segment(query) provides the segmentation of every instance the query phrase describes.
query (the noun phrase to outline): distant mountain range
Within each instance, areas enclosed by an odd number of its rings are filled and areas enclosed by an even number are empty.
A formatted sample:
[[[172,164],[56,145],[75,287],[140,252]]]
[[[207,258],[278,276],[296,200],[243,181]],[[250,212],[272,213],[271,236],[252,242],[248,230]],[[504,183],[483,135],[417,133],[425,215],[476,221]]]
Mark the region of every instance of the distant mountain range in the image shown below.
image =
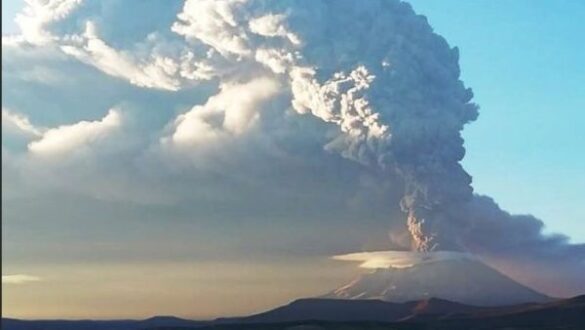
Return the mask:
[[[585,329],[585,295],[569,299],[556,300],[545,303],[537,303],[498,307],[484,307],[472,306],[434,298],[412,302],[394,303],[374,300],[304,299],[295,301],[289,304],[263,313],[241,318],[225,318],[212,321],[193,321],[170,317],[159,317],[138,321],[127,320],[99,321],[65,321],[61,320],[33,321],[10,319],[2,319],[2,330],[128,330],[151,329],[179,329],[218,330],[222,329],[243,330],[270,330],[282,329],[289,330],[352,329],[453,329]]]
[[[188,320],[170,316],[158,316],[143,320],[22,320],[6,318],[2,318],[1,329],[4,330],[135,330],[165,328],[194,328],[210,324],[206,321],[198,321]]]

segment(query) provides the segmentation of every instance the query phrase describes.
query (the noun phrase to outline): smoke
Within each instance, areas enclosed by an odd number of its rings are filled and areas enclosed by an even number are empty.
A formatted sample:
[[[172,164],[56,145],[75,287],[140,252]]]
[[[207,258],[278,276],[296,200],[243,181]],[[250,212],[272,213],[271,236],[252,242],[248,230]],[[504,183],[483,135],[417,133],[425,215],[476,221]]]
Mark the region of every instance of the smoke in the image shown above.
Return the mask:
[[[301,114],[308,114],[338,126],[340,134],[324,147],[388,175],[398,175],[404,181],[404,194],[400,206],[406,214],[413,247],[420,251],[461,248],[445,229],[456,224],[453,213],[472,196],[471,179],[458,162],[464,157],[463,140],[460,133],[464,125],[477,117],[477,107],[471,102],[472,94],[459,79],[458,50],[450,47],[443,38],[434,33],[424,17],[416,15],[408,4],[398,1],[370,1],[366,4],[349,1],[287,1],[275,3],[264,1],[224,1],[188,0],[170,29],[173,34],[158,32],[135,44],[136,52],[119,51],[102,38],[99,25],[90,18],[74,32],[60,36],[51,31],[71,30],[71,26],[55,24],[72,12],[83,11],[83,3],[63,1],[52,9],[41,6],[32,6],[27,15],[18,16],[26,41],[39,44],[56,41],[63,52],[98,68],[107,74],[127,79],[137,86],[175,91],[190,85],[217,78],[223,84],[246,86],[241,81],[250,81],[255,75],[272,76],[289,86],[292,109]],[[184,42],[177,41],[177,36],[184,37]]]
[[[414,248],[420,251],[429,251],[437,249],[458,249],[456,242],[441,230],[454,220],[451,213],[472,197],[471,178],[458,163],[464,156],[463,141],[460,133],[464,125],[477,117],[477,107],[471,102],[472,94],[459,79],[458,52],[432,31],[425,18],[416,15],[407,4],[397,1],[371,1],[365,4],[348,1],[281,2],[276,5],[261,1],[187,1],[172,29],[192,43],[202,44],[208,49],[207,53],[220,56],[223,63],[236,67],[227,73],[219,68],[211,70],[224,80],[241,79],[245,70],[259,64],[290,85],[292,108],[300,114],[310,114],[324,121],[338,126],[341,134],[325,146],[326,150],[339,152],[342,156],[403,179],[405,188],[401,206],[406,214]],[[323,26],[314,27],[317,21]]]
[[[17,19],[23,34],[12,38],[3,38],[3,44],[14,48],[31,46],[50,49],[139,89],[169,95],[168,100],[216,85],[215,94],[207,95],[207,101],[190,101],[189,111],[169,120],[164,129],[157,127],[145,141],[157,141],[146,149],[170,149],[199,156],[201,149],[220,149],[234,158],[258,161],[256,154],[248,150],[247,138],[263,134],[271,141],[281,136],[301,140],[333,126],[335,134],[323,133],[329,139],[321,145],[327,152],[351,160],[370,176],[395,183],[403,193],[399,202],[389,199],[390,208],[401,208],[413,249],[421,252],[437,250],[464,250],[486,255],[513,255],[534,260],[572,259],[581,262],[585,259],[585,246],[570,243],[566,237],[542,235],[542,222],[536,218],[508,215],[489,199],[472,195],[471,177],[459,164],[465,154],[461,132],[466,124],[478,118],[478,107],[472,102],[473,94],[460,79],[459,52],[433,31],[424,16],[416,15],[409,5],[399,0],[278,1],[258,0],[226,0],[153,1],[134,15],[117,15],[116,12],[129,12],[125,1],[102,1],[56,0],[52,1],[33,1]],[[30,135],[44,138],[30,145],[45,146],[57,132],[71,140],[80,126],[73,124],[58,129],[38,131],[22,118],[11,116],[13,124]],[[126,120],[110,125],[102,113],[102,120],[87,123],[99,133],[83,132],[85,144],[103,139]],[[325,123],[280,134],[293,121],[307,118]],[[118,26],[131,27],[119,33]],[[277,158],[264,157],[267,163]]]

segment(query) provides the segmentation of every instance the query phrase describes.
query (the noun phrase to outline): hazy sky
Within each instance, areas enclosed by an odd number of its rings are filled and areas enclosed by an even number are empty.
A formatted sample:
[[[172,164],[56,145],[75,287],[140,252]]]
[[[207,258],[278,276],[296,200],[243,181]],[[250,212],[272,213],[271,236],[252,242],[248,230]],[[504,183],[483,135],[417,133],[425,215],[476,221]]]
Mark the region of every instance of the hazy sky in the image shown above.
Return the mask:
[[[399,200],[393,179],[383,180],[322,148],[334,133],[331,127],[291,112],[281,117],[277,110],[289,106],[287,97],[272,97],[283,87],[269,80],[237,81],[217,94],[217,80],[201,78],[210,73],[206,67],[189,68],[197,78],[170,77],[163,61],[134,70],[149,51],[173,53],[183,40],[168,30],[182,9],[181,1],[160,1],[141,8],[141,19],[126,19],[128,2],[104,1],[102,6],[88,7],[75,14],[82,18],[51,26],[54,35],[78,34],[83,41],[59,40],[68,49],[58,50],[29,21],[26,44],[3,39],[3,275],[22,275],[3,285],[3,316],[34,318],[145,317],[160,313],[199,318],[250,313],[296,298],[320,294],[341,285],[360,271],[354,266],[327,259],[330,255],[389,247],[387,230],[401,231],[403,213],[388,200]],[[480,116],[463,131],[467,151],[463,165],[473,177],[474,191],[491,196],[510,213],[533,214],[546,224],[545,232],[566,233],[574,243],[585,243],[585,207],[580,203],[585,192],[583,144],[585,133],[579,125],[585,122],[585,67],[580,63],[585,56],[585,45],[579,40],[585,33],[585,5],[577,1],[411,1],[414,11],[427,17],[434,30],[460,49],[461,79],[473,89]],[[225,107],[226,131],[194,136],[191,131],[203,130],[198,113],[213,115]],[[20,34],[18,26],[10,23],[23,4],[3,1],[3,34]],[[548,273],[539,278],[520,278],[553,294],[574,293],[576,285],[551,289],[545,278],[556,274]],[[255,107],[268,108],[262,115],[265,135],[255,132]],[[221,52],[239,52],[241,44],[215,44],[215,39],[205,39]],[[494,261],[514,275],[524,277],[506,261]],[[231,100],[243,100],[240,107],[229,108]],[[93,20],[94,27],[79,26],[83,20]],[[231,68],[220,60],[209,65]],[[105,47],[97,36],[105,38],[111,48]],[[190,81],[201,79],[200,85],[192,86]],[[318,57],[320,49],[306,56]],[[294,42],[294,35],[282,35]]]

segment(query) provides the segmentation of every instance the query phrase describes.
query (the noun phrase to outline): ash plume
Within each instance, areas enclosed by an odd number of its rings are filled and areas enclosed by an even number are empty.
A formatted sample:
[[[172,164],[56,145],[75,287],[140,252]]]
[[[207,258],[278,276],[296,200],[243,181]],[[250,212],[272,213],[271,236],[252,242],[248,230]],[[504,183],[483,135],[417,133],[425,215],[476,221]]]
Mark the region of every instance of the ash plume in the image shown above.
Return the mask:
[[[82,2],[63,1],[58,11],[39,4],[19,17],[25,42],[42,45],[55,42],[63,52],[110,75],[123,78],[140,87],[174,91],[206,81],[218,80],[222,86],[236,85],[243,89],[257,76],[279,81],[288,91],[283,93],[297,113],[310,115],[337,126],[340,134],[323,147],[362,164],[368,169],[389,176],[399,176],[404,186],[404,194],[399,206],[405,214],[413,248],[419,251],[430,251],[439,249],[460,250],[459,241],[450,228],[465,225],[457,216],[458,209],[472,198],[471,178],[459,163],[465,153],[461,132],[465,124],[477,118],[477,106],[471,102],[473,94],[459,78],[458,49],[450,47],[442,37],[434,33],[424,16],[416,15],[409,4],[397,0],[360,2],[347,0],[335,1],[235,1],[187,0],[166,33],[151,33],[145,41],[135,45],[136,51],[118,51],[103,38],[101,29],[90,15],[83,25],[67,23],[67,16],[83,15],[88,5]],[[197,127],[214,127],[212,122],[202,122]],[[224,136],[225,129],[208,136]]]
[[[471,178],[459,164],[465,153],[460,132],[464,125],[477,117],[477,106],[470,102],[473,95],[459,79],[458,50],[449,46],[443,38],[434,33],[424,17],[416,15],[408,5],[399,1],[370,1],[366,4],[353,1],[315,1],[307,2],[287,1],[271,4],[265,1],[230,1],[226,2],[188,1],[172,29],[192,42],[203,44],[228,63],[238,68],[226,75],[219,69],[214,71],[225,79],[242,78],[241,69],[260,64],[265,70],[289,83],[293,109],[300,114],[309,114],[338,126],[341,134],[324,147],[389,175],[398,175],[404,181],[404,195],[400,204],[406,214],[413,247],[421,252],[439,249],[459,249],[456,240],[444,230],[455,222],[453,216],[460,204],[472,197]],[[315,22],[321,22],[323,27],[316,27]]]
[[[204,151],[222,150],[226,159],[238,165],[244,158],[259,162],[250,150],[256,146],[252,142],[239,145],[232,141],[244,141],[255,133],[270,140],[289,123],[302,117],[311,119],[319,124],[287,138],[293,140],[316,134],[326,151],[362,165],[359,169],[376,179],[392,178],[393,189],[403,191],[400,201],[388,198],[394,212],[403,216],[387,219],[395,237],[409,230],[410,242],[395,244],[405,247],[410,244],[416,251],[454,250],[516,261],[522,259],[570,269],[570,274],[581,274],[585,269],[585,244],[572,244],[566,236],[544,234],[542,221],[533,217],[510,215],[489,198],[472,194],[471,177],[460,164],[465,152],[461,130],[478,117],[478,106],[472,102],[473,92],[460,80],[459,51],[434,32],[424,16],[417,15],[407,3],[397,0],[313,0],[227,0],[151,1],[149,7],[131,8],[138,15],[116,15],[129,2],[112,0],[104,3],[74,0],[33,1],[17,18],[22,34],[2,40],[5,48],[18,54],[32,46],[57,52],[63,57],[92,67],[102,74],[113,77],[144,92],[152,91],[173,97],[203,90],[206,101],[188,104],[190,110],[166,122],[167,126],[135,130],[146,135],[146,149],[181,147],[179,152],[197,154],[199,162],[209,162],[221,176],[238,166],[225,169],[208,160]],[[48,130],[12,116],[25,140],[38,138]],[[118,33],[118,26],[129,26],[133,33]],[[583,279],[566,281],[582,287]],[[51,130],[59,136],[68,130]],[[405,226],[395,226],[398,218]],[[104,113],[91,118],[106,118]],[[122,125],[133,123],[129,117]],[[144,150],[131,150],[138,155]]]
[[[317,1],[307,2],[286,1],[270,7],[266,1],[239,1],[220,3],[188,0],[173,29],[190,40],[201,42],[228,61],[249,61],[261,65],[290,84],[293,109],[302,114],[309,114],[338,126],[341,134],[324,147],[328,150],[338,152],[343,156],[390,175],[398,175],[404,181],[404,194],[400,206],[406,214],[413,247],[421,252],[439,249],[459,249],[457,241],[446,228],[457,225],[454,215],[461,204],[469,201],[472,195],[471,178],[459,164],[465,153],[461,131],[464,125],[477,117],[477,106],[471,102],[473,94],[459,79],[458,50],[450,47],[442,37],[434,33],[424,17],[416,15],[408,5],[399,1],[370,1],[366,4],[349,1]],[[220,29],[221,33],[200,24],[210,20]],[[316,28],[314,22],[321,22],[324,27]]]

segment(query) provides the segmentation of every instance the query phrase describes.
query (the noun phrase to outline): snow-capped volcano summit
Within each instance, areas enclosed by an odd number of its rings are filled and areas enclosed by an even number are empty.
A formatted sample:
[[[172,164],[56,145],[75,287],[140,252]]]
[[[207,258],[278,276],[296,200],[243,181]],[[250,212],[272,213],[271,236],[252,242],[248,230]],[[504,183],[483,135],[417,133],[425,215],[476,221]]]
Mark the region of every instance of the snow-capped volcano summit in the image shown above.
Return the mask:
[[[391,302],[404,302],[432,298],[438,298],[468,304],[482,306],[494,306],[546,301],[550,298],[515,281],[467,254],[452,252],[421,253],[407,252],[374,252],[339,256],[334,259],[343,260],[363,261],[362,267],[374,269],[369,273],[363,274],[352,282],[323,296],[323,298],[350,299],[378,299]]]

